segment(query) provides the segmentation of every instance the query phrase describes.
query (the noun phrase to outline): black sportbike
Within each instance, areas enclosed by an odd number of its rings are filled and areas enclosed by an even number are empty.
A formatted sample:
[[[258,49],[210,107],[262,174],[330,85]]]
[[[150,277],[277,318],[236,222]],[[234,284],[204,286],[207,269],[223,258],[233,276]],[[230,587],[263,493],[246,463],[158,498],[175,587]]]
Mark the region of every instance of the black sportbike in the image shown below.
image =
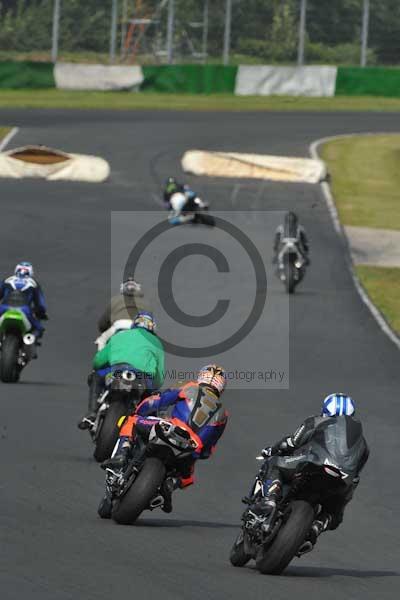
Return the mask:
[[[119,435],[119,428],[118,423],[123,416],[126,416],[134,413],[136,407],[141,400],[144,390],[143,382],[139,382],[136,372],[128,368],[123,369],[119,368],[114,370],[106,376],[106,384],[105,389],[97,399],[98,409],[93,426],[88,429],[95,447],[94,457],[97,462],[102,462],[110,457]]]
[[[313,545],[310,539],[312,525],[325,503],[336,494],[342,495],[355,480],[354,461],[347,457],[339,465],[326,449],[315,444],[290,457],[280,457],[281,465],[294,470],[290,484],[284,484],[282,498],[275,508],[266,516],[253,513],[252,507],[264,496],[264,481],[268,461],[264,464],[256,478],[250,497],[242,500],[249,505],[242,515],[242,525],[241,530],[231,550],[230,561],[235,567],[242,567],[251,559],[255,560],[257,569],[263,574],[280,575],[295,556],[299,557],[313,549]]]
[[[102,518],[112,517],[118,524],[133,524],[144,510],[153,510],[164,506],[163,488],[170,478],[180,475],[185,460],[191,457],[194,451],[201,449],[201,442],[194,432],[185,424],[177,419],[163,420],[157,419],[150,433],[147,444],[136,448],[136,452],[122,475],[115,472],[111,469],[107,469],[106,494],[99,506],[98,513]],[[139,461],[136,454],[140,455]]]

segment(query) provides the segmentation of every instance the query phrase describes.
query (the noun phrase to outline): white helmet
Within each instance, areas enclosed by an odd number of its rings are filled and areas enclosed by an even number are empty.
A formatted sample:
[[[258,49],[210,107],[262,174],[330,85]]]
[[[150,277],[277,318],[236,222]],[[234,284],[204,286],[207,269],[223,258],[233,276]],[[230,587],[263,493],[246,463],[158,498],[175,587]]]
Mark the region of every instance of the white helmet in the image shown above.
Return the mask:
[[[120,289],[120,293],[125,296],[128,296],[143,295],[141,285],[135,281],[133,277],[129,277],[122,283],[121,284]]]
[[[15,268],[15,275],[19,277],[28,277],[32,278],[34,276],[34,272],[33,267],[31,263],[26,261],[21,261],[23,262],[18,263]]]

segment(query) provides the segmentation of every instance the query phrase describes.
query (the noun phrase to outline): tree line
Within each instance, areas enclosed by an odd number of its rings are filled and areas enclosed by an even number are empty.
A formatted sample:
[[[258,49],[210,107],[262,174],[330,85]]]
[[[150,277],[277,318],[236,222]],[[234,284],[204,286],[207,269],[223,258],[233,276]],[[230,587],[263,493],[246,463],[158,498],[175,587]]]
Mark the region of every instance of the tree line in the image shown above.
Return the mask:
[[[232,36],[231,43],[232,54],[255,61],[272,62],[291,62],[296,59],[300,0],[233,0]],[[308,0],[306,50],[306,62],[345,63],[358,64],[361,29],[362,0]],[[48,50],[51,43],[53,0],[0,0],[0,49],[24,52]],[[111,0],[62,0],[62,16],[60,26],[60,49],[66,52],[107,52],[109,44],[111,11]],[[398,64],[400,60],[400,0],[370,0],[371,12],[370,16],[369,59],[370,64]],[[178,53],[189,56],[189,50],[201,49],[202,28],[198,25],[202,21],[203,0],[176,0],[176,23],[175,36]],[[209,6],[208,54],[211,58],[221,56],[224,25],[225,0],[211,0]],[[129,13],[133,17],[133,6],[138,11],[135,16],[148,16],[154,14],[160,0],[128,0]],[[165,42],[166,8],[160,13],[158,25],[148,30],[148,38],[152,44],[162,47]],[[119,0],[120,12],[123,2]]]

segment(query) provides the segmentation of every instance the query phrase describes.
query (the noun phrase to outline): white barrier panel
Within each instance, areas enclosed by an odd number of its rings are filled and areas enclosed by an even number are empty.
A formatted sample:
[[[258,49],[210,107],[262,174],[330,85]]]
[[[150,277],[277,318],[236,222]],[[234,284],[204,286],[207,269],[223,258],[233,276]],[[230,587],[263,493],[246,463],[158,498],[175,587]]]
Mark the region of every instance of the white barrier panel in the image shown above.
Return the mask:
[[[298,182],[317,183],[325,179],[327,174],[325,163],[320,160],[264,155],[217,152],[212,152],[193,150],[185,153],[182,159],[182,167],[185,172],[197,175],[205,175],[215,177],[246,178],[253,178],[277,181]]]
[[[50,180],[63,180],[99,183],[105,181],[111,172],[108,162],[101,158],[95,156],[67,153],[42,146],[26,146],[26,147],[14,149],[0,154],[0,177],[17,179],[28,178],[40,178]]]
[[[236,82],[235,95],[275,95],[298,96],[306,96],[321,97],[326,96],[333,97],[335,93],[337,71],[337,67],[325,66],[287,67],[264,66],[239,66]]]
[[[66,63],[56,63],[54,71],[54,75],[57,88],[61,89],[80,90],[99,90],[103,91],[139,88],[144,79],[141,67],[137,66],[117,66],[97,65]]]

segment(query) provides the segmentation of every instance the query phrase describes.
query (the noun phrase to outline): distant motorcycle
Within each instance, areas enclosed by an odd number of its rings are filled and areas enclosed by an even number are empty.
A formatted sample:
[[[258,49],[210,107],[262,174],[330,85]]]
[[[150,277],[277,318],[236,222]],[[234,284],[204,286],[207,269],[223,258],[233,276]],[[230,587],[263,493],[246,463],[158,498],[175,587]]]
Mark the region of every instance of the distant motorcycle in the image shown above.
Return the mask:
[[[152,510],[163,507],[164,500],[161,490],[166,478],[180,475],[180,462],[198,449],[201,442],[185,423],[175,420],[157,420],[151,431],[143,459],[139,465],[132,459],[122,476],[116,475],[111,469],[107,469],[106,495],[99,507],[99,516],[109,516],[109,502],[113,503],[111,517],[119,524],[133,524],[144,510]]]
[[[300,252],[298,248],[298,240],[295,238],[283,238],[282,243],[282,247],[277,256],[277,272],[278,276],[285,286],[287,293],[292,294],[294,293],[296,285],[304,278],[306,263],[304,256]]]
[[[251,559],[255,560],[257,569],[264,574],[280,575],[295,556],[299,557],[313,549],[313,545],[309,538],[313,522],[325,501],[333,494],[354,481],[355,475],[342,469],[341,465],[335,464],[328,452],[323,448],[316,445],[301,453],[302,460],[292,483],[284,486],[281,500],[273,511],[266,516],[260,516],[251,511],[251,505],[263,496],[263,468],[256,478],[251,496],[243,501],[249,505],[242,516],[242,528],[230,552],[230,561],[233,566],[242,567]]]
[[[137,381],[137,375],[134,370],[118,368],[110,372],[106,377],[106,382],[105,391],[98,397],[97,402],[99,407],[97,413],[93,426],[88,429],[95,447],[94,457],[97,462],[102,462],[110,457],[119,435],[119,428],[118,423],[123,416],[133,414],[137,405],[140,401],[142,397],[144,389],[143,384]]]
[[[213,227],[215,226],[215,218],[208,214],[209,204],[197,196],[194,192],[187,190],[185,193],[188,203],[188,207],[185,207],[178,216],[175,210],[171,210],[168,218],[170,223],[173,225],[188,223],[195,224],[201,224]]]
[[[20,308],[14,307],[9,309],[0,316],[0,380],[6,383],[14,383],[18,382],[21,372],[28,362],[37,357],[36,350],[37,341],[35,335],[31,334],[32,326],[25,312]]]

